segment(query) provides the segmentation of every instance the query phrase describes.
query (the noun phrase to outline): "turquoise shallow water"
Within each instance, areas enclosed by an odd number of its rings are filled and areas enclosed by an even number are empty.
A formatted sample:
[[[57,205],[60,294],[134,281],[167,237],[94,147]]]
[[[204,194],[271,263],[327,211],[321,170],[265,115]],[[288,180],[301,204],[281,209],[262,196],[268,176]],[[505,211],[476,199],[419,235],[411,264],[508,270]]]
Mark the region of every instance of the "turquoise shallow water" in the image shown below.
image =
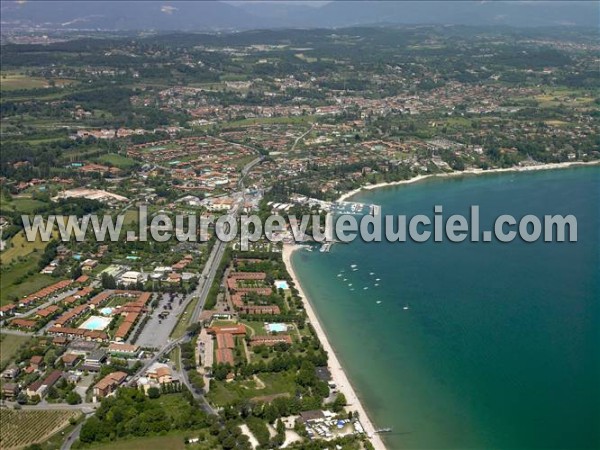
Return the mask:
[[[361,193],[352,199],[379,204],[384,214],[433,214],[433,205],[443,204],[445,215],[468,212],[470,204],[480,204],[482,230],[499,214],[574,214],[578,220],[579,241],[575,244],[523,243],[368,243],[336,244],[330,253],[297,251],[291,261],[333,345],[376,426],[394,428],[383,437],[389,449],[484,449],[600,449],[600,167],[571,169],[433,180]]]

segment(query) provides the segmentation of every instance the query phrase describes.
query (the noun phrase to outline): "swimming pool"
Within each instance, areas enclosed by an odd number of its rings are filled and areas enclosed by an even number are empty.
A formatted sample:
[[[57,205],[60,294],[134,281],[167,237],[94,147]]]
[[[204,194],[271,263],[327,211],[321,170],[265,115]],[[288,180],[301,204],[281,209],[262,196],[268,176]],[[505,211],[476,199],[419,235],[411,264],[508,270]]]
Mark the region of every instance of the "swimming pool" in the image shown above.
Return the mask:
[[[275,280],[275,287],[278,289],[285,289],[283,290],[289,289],[289,286],[286,280]]]
[[[269,332],[286,332],[288,328],[286,324],[282,323],[270,323],[265,325],[266,330]]]
[[[107,307],[103,308],[100,311],[102,315],[107,316],[111,315],[113,311],[113,308]]]
[[[82,329],[93,330],[103,330],[111,323],[111,318],[98,316],[90,316],[85,322],[81,324],[78,328]]]

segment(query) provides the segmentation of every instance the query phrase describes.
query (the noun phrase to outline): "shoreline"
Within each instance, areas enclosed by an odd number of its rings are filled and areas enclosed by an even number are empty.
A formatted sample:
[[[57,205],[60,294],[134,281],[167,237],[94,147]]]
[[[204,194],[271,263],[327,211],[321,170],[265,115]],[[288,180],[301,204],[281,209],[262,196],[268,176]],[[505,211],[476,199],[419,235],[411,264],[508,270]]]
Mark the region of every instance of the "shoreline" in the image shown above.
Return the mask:
[[[582,161],[572,161],[574,162],[552,163],[530,166],[518,166],[507,168],[500,168],[484,170],[485,169],[470,169],[463,171],[457,171],[424,175],[421,174],[409,179],[390,182],[385,182],[369,185],[365,185],[343,194],[335,202],[343,202],[364,190],[370,190],[401,185],[415,183],[430,178],[444,178],[474,175],[480,175],[511,172],[526,172],[533,171],[561,169],[580,166],[589,166],[600,165],[600,161],[580,162]]]
[[[318,338],[328,355],[328,367],[331,373],[332,378],[338,389],[346,397],[347,405],[346,409],[350,411],[354,411],[358,412],[360,421],[367,435],[375,450],[385,450],[386,448],[379,434],[374,433],[375,429],[365,409],[359,399],[347,376],[320,323],[307,295],[305,294],[293,268],[291,257],[294,251],[300,248],[294,244],[284,244],[282,251],[282,258],[286,267],[302,300],[309,321],[313,327]]]

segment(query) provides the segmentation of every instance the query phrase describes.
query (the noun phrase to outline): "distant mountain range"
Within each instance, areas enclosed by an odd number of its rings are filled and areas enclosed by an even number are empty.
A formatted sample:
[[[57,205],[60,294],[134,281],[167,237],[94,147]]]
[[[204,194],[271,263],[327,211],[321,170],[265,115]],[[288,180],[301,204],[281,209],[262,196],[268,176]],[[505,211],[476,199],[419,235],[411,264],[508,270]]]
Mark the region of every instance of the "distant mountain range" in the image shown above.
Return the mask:
[[[34,27],[44,29],[79,29],[191,31],[244,30],[262,28],[322,28],[382,24],[449,24],[486,26],[503,25],[519,27],[566,25],[599,27],[600,3],[596,1],[419,1],[346,1],[339,0],[308,5],[304,2],[296,2],[186,1],[48,1],[38,0],[34,1],[2,1],[1,6],[2,25],[4,29],[19,27]]]

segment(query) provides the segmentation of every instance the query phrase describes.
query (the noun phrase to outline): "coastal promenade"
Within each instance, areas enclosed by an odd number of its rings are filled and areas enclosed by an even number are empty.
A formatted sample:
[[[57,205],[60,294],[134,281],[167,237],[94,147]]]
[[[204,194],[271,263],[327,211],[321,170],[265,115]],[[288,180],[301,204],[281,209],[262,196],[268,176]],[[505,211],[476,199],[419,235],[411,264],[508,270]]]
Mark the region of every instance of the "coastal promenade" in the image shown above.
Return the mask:
[[[287,269],[291,276],[295,286],[298,290],[303,302],[309,321],[328,355],[328,365],[334,382],[341,393],[343,393],[347,401],[347,409],[359,413],[360,420],[375,449],[376,450],[385,450],[385,446],[380,436],[374,432],[376,429],[369,418],[357,395],[340,363],[338,358],[327,338],[327,336],[320,324],[309,300],[295,274],[291,260],[292,253],[300,247],[284,243],[282,257]]]

